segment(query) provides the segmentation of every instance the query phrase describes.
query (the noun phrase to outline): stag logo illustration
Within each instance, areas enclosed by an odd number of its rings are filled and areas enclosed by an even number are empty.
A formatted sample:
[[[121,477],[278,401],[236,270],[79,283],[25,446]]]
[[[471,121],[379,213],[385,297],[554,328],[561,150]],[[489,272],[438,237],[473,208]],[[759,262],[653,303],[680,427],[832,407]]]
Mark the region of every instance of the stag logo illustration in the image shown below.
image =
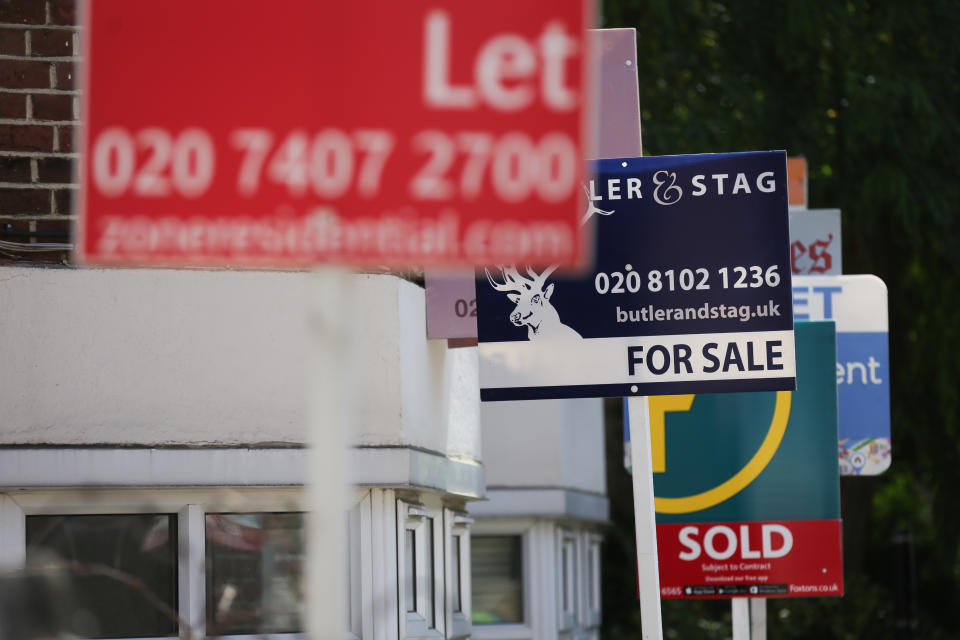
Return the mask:
[[[591,197],[591,193],[586,184],[582,184],[582,187],[586,195],[587,209],[581,221],[581,225],[585,224],[593,214],[608,215],[615,213],[615,210],[604,210],[595,206]]]
[[[509,317],[511,322],[518,327],[527,326],[528,331],[527,336],[529,340],[548,338],[553,339],[583,339],[575,330],[561,322],[557,311],[549,300],[555,291],[553,282],[544,288],[547,279],[557,266],[551,266],[539,274],[529,267],[526,268],[527,276],[521,275],[515,267],[500,267],[503,283],[497,282],[486,268],[485,272],[489,283],[495,290],[507,293],[508,299],[516,305]]]

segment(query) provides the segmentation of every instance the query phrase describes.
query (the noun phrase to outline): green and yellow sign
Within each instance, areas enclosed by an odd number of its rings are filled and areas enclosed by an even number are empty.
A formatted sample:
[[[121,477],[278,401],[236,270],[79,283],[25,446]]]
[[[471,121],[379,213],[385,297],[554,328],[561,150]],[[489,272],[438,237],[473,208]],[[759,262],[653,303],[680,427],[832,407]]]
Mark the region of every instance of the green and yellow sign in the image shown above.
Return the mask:
[[[789,392],[663,396],[650,398],[652,451],[662,594],[666,597],[725,597],[759,595],[841,595],[842,589],[838,459],[835,445],[837,432],[836,339],[832,322],[798,322],[796,326],[797,391]]]

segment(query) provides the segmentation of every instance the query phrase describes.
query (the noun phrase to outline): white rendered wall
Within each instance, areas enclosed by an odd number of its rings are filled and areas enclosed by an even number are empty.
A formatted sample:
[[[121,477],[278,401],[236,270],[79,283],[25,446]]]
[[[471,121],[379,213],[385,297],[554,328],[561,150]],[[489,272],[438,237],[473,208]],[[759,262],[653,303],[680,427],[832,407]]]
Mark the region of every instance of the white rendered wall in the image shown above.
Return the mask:
[[[2,267],[0,277],[0,444],[36,445],[239,446],[304,443],[305,439],[307,374],[306,274],[295,272],[120,269],[47,269]],[[359,353],[363,366],[360,430],[353,439],[358,446],[405,445],[480,460],[475,349],[447,350],[444,342],[425,340],[423,289],[389,275],[354,275],[357,304],[347,312],[363,329],[365,337]]]
[[[606,495],[602,399],[576,399],[497,402],[482,403],[483,457],[486,468],[488,487],[492,489],[529,487],[571,489]]]
[[[360,381],[363,391],[360,421],[362,425],[355,442],[360,445],[409,445],[454,455],[477,459],[480,448],[479,389],[476,348],[447,349],[446,340],[427,340],[425,330],[425,306],[423,289],[392,277],[386,283],[383,276],[365,276],[380,280],[378,289],[363,297],[374,302],[359,312],[357,320],[362,326],[361,334],[379,338],[365,346],[366,373]],[[378,394],[388,394],[390,402],[378,402]],[[435,425],[443,425],[445,429],[437,430]]]

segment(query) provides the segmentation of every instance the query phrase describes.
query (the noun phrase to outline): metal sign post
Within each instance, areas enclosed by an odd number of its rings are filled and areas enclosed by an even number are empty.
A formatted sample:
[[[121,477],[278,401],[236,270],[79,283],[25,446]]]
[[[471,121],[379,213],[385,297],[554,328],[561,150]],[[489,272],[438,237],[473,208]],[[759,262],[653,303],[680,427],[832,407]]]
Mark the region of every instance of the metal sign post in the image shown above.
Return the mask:
[[[731,602],[732,614],[732,640],[766,640],[766,598],[733,598]]]
[[[751,640],[766,640],[767,621],[766,608],[767,600],[760,598],[750,599],[750,622]]]
[[[749,598],[733,598],[731,601],[732,625],[732,640],[751,640],[749,617]]]
[[[650,434],[649,404],[647,396],[634,396],[627,399],[627,407],[630,423],[636,425],[631,442],[631,449],[637,559],[638,587],[641,610],[641,628],[643,640],[660,640],[662,636],[658,558],[654,498],[651,439]]]

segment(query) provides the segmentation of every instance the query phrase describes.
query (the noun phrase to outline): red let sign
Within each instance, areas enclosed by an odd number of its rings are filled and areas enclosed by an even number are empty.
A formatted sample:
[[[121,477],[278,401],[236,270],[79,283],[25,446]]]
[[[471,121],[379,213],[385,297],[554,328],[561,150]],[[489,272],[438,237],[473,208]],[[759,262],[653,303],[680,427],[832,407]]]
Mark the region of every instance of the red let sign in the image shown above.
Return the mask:
[[[85,17],[83,164],[78,228],[80,257],[88,262],[122,264],[223,264],[302,265],[326,262],[449,265],[515,262],[579,264],[584,258],[578,223],[587,106],[585,102],[586,29],[592,3],[582,0],[519,2],[495,0],[479,3],[374,0],[360,4],[292,0],[267,7],[260,2],[171,0],[160,5],[116,0],[89,2]]]

